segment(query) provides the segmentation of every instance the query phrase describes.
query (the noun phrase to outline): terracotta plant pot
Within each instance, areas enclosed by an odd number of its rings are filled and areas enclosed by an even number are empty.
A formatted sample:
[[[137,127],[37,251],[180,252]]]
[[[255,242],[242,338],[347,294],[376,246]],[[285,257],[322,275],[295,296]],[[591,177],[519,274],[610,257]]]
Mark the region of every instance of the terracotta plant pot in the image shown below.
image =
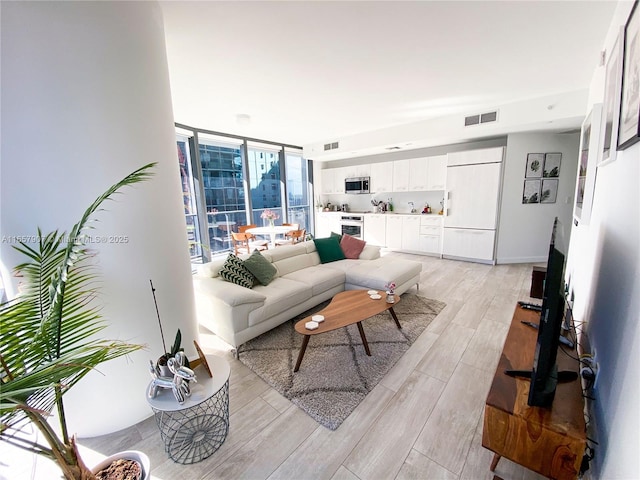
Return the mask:
[[[141,480],[148,480],[151,478],[150,471],[150,461],[147,455],[140,451],[131,450],[119,452],[106,458],[102,461],[92,468],[92,473],[96,474],[107,467],[113,462],[119,459],[135,460],[142,466],[142,473]]]

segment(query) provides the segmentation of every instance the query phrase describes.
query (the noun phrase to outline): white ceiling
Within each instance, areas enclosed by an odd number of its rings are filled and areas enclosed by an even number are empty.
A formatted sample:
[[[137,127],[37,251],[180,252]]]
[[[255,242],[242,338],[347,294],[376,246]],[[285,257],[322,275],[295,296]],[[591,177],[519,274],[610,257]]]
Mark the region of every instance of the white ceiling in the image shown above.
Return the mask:
[[[454,114],[475,114],[513,102],[588,88],[617,2],[613,1],[389,1],[197,2],[162,2],[175,121],[200,128],[299,145],[338,139],[350,135]],[[238,113],[251,116],[249,124],[237,122]]]

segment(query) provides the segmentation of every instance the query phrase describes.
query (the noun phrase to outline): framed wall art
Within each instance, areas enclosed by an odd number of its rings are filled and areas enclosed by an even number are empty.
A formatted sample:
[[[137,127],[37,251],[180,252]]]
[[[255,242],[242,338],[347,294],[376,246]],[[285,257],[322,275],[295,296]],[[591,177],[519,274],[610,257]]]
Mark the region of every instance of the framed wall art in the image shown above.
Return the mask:
[[[600,166],[614,161],[617,150],[617,145],[622,78],[622,66],[624,34],[624,30],[622,27],[609,54],[606,66],[605,98],[603,104],[601,142],[600,154],[598,164]]]
[[[573,214],[576,224],[581,223],[586,225],[589,223],[596,177],[596,159],[599,153],[599,144],[601,128],[602,110],[602,104],[594,104],[591,112],[582,123],[575,196],[574,210]]]
[[[544,153],[529,153],[527,156],[527,160],[525,178],[540,178],[542,177],[544,158],[545,157]]]
[[[544,204],[547,203],[556,203],[557,197],[559,179],[544,178],[542,181],[541,191],[540,198],[540,203]]]
[[[559,177],[561,161],[562,157],[562,153],[546,153],[544,157],[543,178],[555,178]]]
[[[618,140],[617,142],[618,150],[622,150],[636,143],[640,138],[640,15],[638,5],[638,0],[634,4],[624,30],[624,47],[621,104],[620,110]]]
[[[540,191],[541,179],[524,179],[523,197],[522,202],[524,204],[535,204],[540,203]]]

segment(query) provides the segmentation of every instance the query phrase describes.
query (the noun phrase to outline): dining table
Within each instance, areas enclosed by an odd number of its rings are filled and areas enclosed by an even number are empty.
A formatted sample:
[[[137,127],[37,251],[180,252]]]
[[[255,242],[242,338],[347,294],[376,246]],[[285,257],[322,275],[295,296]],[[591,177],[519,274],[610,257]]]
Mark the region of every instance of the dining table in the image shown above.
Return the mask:
[[[298,229],[294,226],[289,226],[275,225],[273,226],[269,226],[255,227],[247,229],[246,232],[256,235],[268,235],[270,239],[270,248],[274,248],[276,245],[276,236],[285,234]]]

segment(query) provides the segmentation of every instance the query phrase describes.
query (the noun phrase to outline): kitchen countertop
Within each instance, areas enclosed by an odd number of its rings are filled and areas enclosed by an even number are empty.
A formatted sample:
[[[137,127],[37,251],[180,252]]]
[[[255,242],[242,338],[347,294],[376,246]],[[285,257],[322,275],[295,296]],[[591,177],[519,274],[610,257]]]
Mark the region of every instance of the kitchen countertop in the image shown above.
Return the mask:
[[[391,215],[399,215],[416,216],[443,217],[443,215],[439,215],[436,213],[427,214],[423,214],[420,212],[413,213],[407,212],[384,212],[362,211],[323,211],[322,213],[327,214],[325,213],[336,214],[346,214],[344,215],[352,214],[359,215],[368,214]]]

